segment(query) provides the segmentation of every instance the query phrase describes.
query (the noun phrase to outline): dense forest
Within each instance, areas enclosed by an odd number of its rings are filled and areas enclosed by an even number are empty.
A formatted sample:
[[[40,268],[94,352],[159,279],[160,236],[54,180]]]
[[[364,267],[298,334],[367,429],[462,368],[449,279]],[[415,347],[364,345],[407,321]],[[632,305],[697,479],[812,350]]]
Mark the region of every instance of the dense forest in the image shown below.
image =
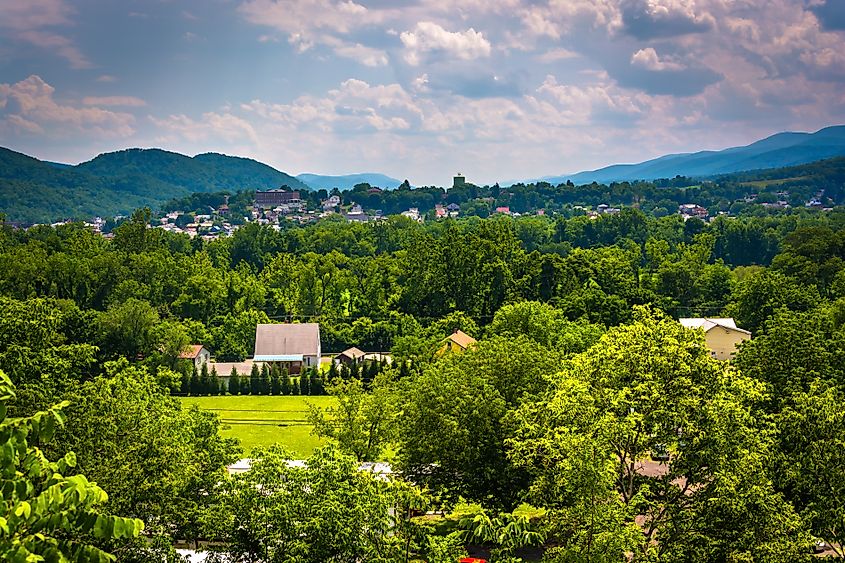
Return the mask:
[[[21,230],[0,226],[0,435],[8,518],[0,526],[7,561],[31,553],[76,553],[79,561],[116,554],[120,561],[175,561],[174,539],[210,540],[233,561],[400,561],[455,562],[469,543],[492,548],[491,561],[517,561],[539,551],[550,562],[810,561],[820,541],[834,557],[845,558],[845,328],[845,211],[784,213],[702,221],[626,208],[616,215],[470,218],[420,223],[401,217],[363,224],[335,220],[278,229],[251,224],[212,242],[151,228],[149,210],[136,212],[106,239],[77,224]],[[328,376],[325,389],[338,398],[338,408],[313,412],[316,432],[334,439],[298,469],[277,447],[248,453],[221,436],[216,415],[179,404],[179,353],[190,343],[204,343],[220,359],[239,360],[251,354],[257,322],[319,321],[326,353],[350,347],[391,352],[395,366],[367,379]],[[684,328],[674,319],[687,316],[731,316],[754,336],[729,364],[711,358],[702,333]],[[462,354],[438,354],[439,343],[456,328],[476,338],[478,345]],[[382,479],[357,470],[359,462],[383,460],[390,454],[396,478]],[[228,479],[224,466],[247,454],[256,461],[251,472]],[[664,462],[644,466],[656,452],[667,452]]]

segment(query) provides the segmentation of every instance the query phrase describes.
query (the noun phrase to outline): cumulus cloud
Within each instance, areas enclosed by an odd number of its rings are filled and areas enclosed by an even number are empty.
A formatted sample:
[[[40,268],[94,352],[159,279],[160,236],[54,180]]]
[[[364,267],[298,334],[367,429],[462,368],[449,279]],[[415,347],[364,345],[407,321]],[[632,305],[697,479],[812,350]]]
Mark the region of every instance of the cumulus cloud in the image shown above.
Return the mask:
[[[161,119],[150,115],[150,121],[156,125],[162,133],[157,139],[163,142],[177,142],[182,139],[194,143],[215,143],[224,142],[230,144],[242,141],[255,145],[259,143],[255,130],[249,122],[230,113],[206,112],[198,120],[183,114],[174,114]]]
[[[491,44],[481,33],[472,28],[463,31],[453,32],[448,31],[436,23],[427,21],[417,23],[413,30],[402,32],[400,36],[401,41],[405,48],[405,59],[408,64],[416,66],[427,56],[439,56],[463,60],[470,60],[488,56],[491,52]]]
[[[386,52],[382,50],[366,46],[360,43],[356,43],[352,44],[337,40],[330,40],[326,42],[333,48],[334,53],[339,56],[357,61],[365,66],[372,67],[377,67],[387,65],[389,60]]]
[[[248,0],[240,5],[239,12],[250,22],[258,25],[269,26],[290,34],[300,33],[304,35],[313,30],[320,30],[345,33],[357,27],[382,21],[382,17],[378,11],[370,11],[364,6],[350,0]]]
[[[657,72],[664,71],[679,71],[687,68],[683,64],[666,59],[661,59],[653,47],[643,48],[634,53],[631,58],[631,64],[648,70]]]
[[[134,133],[134,115],[127,113],[117,112],[93,106],[81,107],[56,102],[54,98],[55,88],[36,75],[32,75],[24,80],[13,84],[0,83],[0,128],[17,132],[42,134],[47,137],[57,138],[86,133],[90,133],[109,138],[128,137]]]
[[[620,3],[623,24],[626,32],[640,39],[649,39],[661,37],[671,37],[693,33],[700,33],[708,31],[715,27],[716,20],[713,15],[697,6],[695,0],[624,0]]]

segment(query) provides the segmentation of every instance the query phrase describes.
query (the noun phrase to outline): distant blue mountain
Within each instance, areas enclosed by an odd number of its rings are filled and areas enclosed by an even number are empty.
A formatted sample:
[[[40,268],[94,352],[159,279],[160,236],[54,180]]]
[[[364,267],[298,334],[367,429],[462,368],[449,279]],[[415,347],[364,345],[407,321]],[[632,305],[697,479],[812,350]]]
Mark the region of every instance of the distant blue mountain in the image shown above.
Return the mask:
[[[385,189],[393,189],[398,187],[403,181],[377,173],[365,173],[331,176],[305,173],[297,175],[296,178],[307,185],[314,190],[324,189],[329,190],[336,188],[343,190],[347,190],[353,188],[356,184],[367,183],[375,187],[379,187]]]
[[[537,179],[555,184],[571,181],[578,185],[592,183],[606,183],[618,181],[651,180],[661,178],[671,178],[678,175],[690,177],[706,177],[742,171],[784,167],[808,163],[827,158],[845,155],[845,126],[831,126],[813,133],[785,132],[776,134],[746,146],[729,148],[722,150],[668,155],[635,164],[620,164],[569,175],[549,176]]]

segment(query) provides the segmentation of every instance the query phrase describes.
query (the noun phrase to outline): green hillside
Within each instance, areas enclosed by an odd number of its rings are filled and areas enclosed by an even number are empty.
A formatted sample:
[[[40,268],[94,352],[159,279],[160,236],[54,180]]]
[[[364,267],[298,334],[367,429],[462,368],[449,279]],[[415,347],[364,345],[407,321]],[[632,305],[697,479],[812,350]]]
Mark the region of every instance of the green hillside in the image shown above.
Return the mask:
[[[78,165],[76,169],[100,176],[117,177],[129,175],[146,176],[191,193],[251,189],[272,189],[286,186],[296,189],[308,189],[307,185],[294,177],[251,159],[230,156],[214,153],[207,153],[191,157],[158,149],[129,149],[100,155],[92,160]]]
[[[0,212],[5,213],[8,220],[27,223],[48,222],[69,218],[88,218],[98,215],[124,214],[143,206],[157,207],[171,199],[197,193],[276,188],[286,186],[297,189],[307,189],[306,185],[289,175],[253,160],[211,153],[190,157],[157,149],[132,149],[104,154],[77,166],[58,166],[0,147]]]

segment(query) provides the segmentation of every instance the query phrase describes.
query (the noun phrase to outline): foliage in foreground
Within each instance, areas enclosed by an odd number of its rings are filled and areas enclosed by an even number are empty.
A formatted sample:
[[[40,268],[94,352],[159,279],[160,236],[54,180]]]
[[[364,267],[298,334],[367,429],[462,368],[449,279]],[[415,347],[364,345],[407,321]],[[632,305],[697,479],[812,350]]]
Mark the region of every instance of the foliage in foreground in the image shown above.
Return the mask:
[[[142,520],[101,514],[99,509],[108,499],[107,493],[83,475],[64,476],[76,465],[75,455],[69,452],[56,462],[49,461],[31,441],[48,442],[65,420],[62,409],[69,405],[65,402],[26,418],[6,418],[6,402],[15,397],[13,385],[7,375],[0,370],[0,478],[2,482],[2,503],[0,507],[0,557],[9,563],[54,562],[108,562],[116,559],[92,543],[137,537],[144,528]]]

